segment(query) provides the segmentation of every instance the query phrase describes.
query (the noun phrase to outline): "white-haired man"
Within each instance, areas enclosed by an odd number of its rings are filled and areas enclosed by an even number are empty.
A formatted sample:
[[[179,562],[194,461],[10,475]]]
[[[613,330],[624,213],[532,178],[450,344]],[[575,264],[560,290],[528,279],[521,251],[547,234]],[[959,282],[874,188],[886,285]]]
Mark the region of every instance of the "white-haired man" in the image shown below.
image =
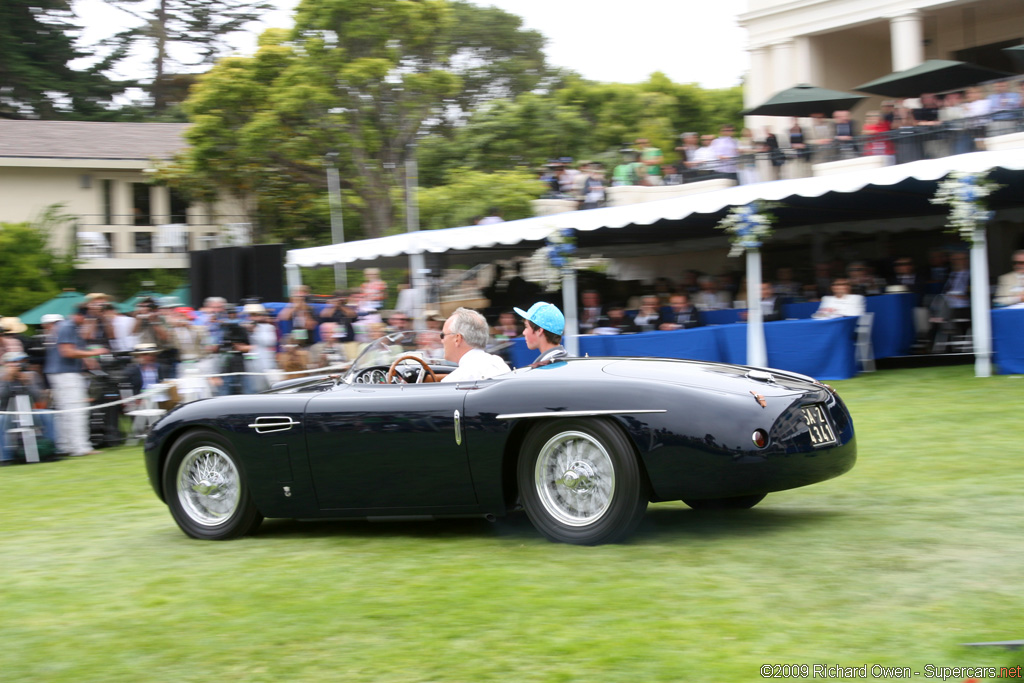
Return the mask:
[[[460,307],[454,311],[444,324],[441,336],[445,359],[458,363],[459,367],[451,373],[445,376],[441,381],[467,381],[487,379],[509,372],[508,366],[497,356],[488,353],[484,350],[488,341],[489,329],[485,318],[478,312]]]

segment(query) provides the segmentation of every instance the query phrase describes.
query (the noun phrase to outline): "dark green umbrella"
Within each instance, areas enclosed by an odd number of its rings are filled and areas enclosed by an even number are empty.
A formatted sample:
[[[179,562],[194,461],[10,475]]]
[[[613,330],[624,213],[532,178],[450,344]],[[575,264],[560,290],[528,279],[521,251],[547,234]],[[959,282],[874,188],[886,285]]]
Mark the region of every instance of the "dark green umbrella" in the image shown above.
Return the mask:
[[[959,89],[987,81],[1003,78],[1009,78],[1014,75],[1005,72],[964,62],[933,59],[911,68],[884,76],[856,87],[855,90],[888,97],[917,97],[925,93],[936,93]]]
[[[1013,47],[1005,48],[1002,51],[1008,54],[1017,66],[1017,67],[1024,70],[1024,45],[1018,45]]]
[[[39,325],[43,315],[52,314],[59,314],[67,318],[86,297],[77,291],[65,291],[55,297],[23,313],[19,317],[23,323],[30,325]]]
[[[740,112],[744,115],[783,116],[804,117],[819,113],[831,116],[833,111],[850,109],[866,96],[828,89],[805,84],[800,84],[777,93],[759,106]]]
[[[158,302],[163,295],[159,293],[151,291],[144,290],[137,293],[123,302],[117,305],[118,309],[123,313],[127,313],[134,310],[139,300],[144,298],[149,297]]]

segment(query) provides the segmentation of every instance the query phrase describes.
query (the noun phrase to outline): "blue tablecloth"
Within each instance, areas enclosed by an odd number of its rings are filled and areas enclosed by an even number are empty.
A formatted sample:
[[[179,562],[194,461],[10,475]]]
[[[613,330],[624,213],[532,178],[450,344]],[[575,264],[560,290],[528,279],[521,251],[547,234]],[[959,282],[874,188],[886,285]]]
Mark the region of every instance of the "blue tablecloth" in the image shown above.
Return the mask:
[[[875,358],[884,358],[909,355],[915,336],[913,312],[915,295],[908,293],[899,293],[866,297],[866,310],[875,314],[872,332],[872,342]],[[802,302],[784,305],[784,313],[787,318],[803,319],[810,318],[819,306],[819,302]]]
[[[839,318],[828,320],[800,320],[775,322],[765,326],[768,366],[829,380],[844,379],[854,376],[857,370],[854,349],[855,318]],[[594,356],[671,357],[745,364],[746,360],[746,324],[714,326],[668,332],[654,332],[626,335],[585,335],[580,337],[580,354]],[[522,338],[513,339],[512,356],[515,367],[522,367],[536,360],[537,352],[528,350]]]
[[[1024,374],[1024,308],[1005,308],[992,311],[991,315],[994,359],[1000,374]]]

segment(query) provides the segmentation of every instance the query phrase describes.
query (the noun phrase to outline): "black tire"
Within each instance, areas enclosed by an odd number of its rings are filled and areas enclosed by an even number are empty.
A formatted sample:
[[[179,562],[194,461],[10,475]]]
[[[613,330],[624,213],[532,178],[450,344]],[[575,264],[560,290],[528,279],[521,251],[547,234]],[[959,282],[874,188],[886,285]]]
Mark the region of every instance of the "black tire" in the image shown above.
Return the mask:
[[[583,545],[592,545],[619,542],[631,534],[643,518],[649,499],[647,482],[632,444],[615,424],[603,419],[561,419],[539,422],[526,437],[517,466],[517,476],[521,500],[531,523],[551,541]]]
[[[697,500],[683,499],[683,502],[694,510],[734,510],[749,509],[755,506],[765,498],[767,494],[755,494],[751,495],[734,497],[710,499],[701,499]]]
[[[186,433],[175,442],[164,465],[163,480],[165,499],[173,517],[183,532],[194,538],[205,540],[228,540],[253,532],[264,519],[252,502],[242,465],[232,446],[224,437],[206,429]]]

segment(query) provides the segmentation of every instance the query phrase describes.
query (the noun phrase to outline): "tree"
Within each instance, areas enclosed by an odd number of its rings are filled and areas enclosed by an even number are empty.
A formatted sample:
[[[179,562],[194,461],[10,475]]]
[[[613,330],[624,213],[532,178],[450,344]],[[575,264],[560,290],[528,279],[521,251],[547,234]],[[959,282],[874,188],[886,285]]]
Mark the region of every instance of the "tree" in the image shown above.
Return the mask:
[[[126,56],[134,45],[141,42],[149,44],[153,50],[153,80],[147,89],[153,100],[153,108],[159,113],[166,109],[175,93],[183,95],[193,79],[186,74],[174,73],[173,70],[211,64],[230,47],[226,42],[226,37],[241,30],[248,24],[258,19],[262,12],[272,8],[271,4],[262,0],[157,0],[155,7],[147,0],[108,0],[106,1],[141,22],[120,32],[103,42],[113,49],[114,62]]]
[[[514,96],[537,85],[545,76],[541,36],[521,29],[521,20],[494,9],[434,0],[305,0],[298,9],[291,41],[278,32],[265,33],[255,57],[223,60],[199,80],[184,108],[195,125],[188,135],[193,146],[178,162],[178,179],[190,178],[193,186],[226,187],[231,191],[256,193],[259,216],[276,222],[269,230],[298,238],[311,222],[319,232],[326,216],[324,154],[335,151],[346,190],[346,236],[354,236],[348,219],[356,209],[364,235],[377,238],[395,225],[394,191],[403,186],[404,163],[414,144],[428,127],[450,128],[466,108],[499,94]]]
[[[9,315],[16,315],[40,304],[59,294],[62,288],[71,284],[74,273],[74,263],[71,255],[60,255],[48,248],[50,233],[65,222],[54,209],[50,209],[37,223],[0,223],[0,282],[4,283],[3,292],[0,296],[0,308]]]
[[[85,70],[73,70],[68,63],[88,55],[75,47],[75,36],[79,28],[74,22],[75,17],[68,0],[5,0],[0,5],[0,118],[104,118],[109,114],[105,105],[122,87],[101,74],[110,64],[104,60]]]
[[[548,189],[533,175],[526,172],[506,170],[488,173],[466,169],[457,169],[450,174],[447,183],[440,186],[421,190],[418,197],[421,226],[425,229],[470,225],[474,217],[484,216],[492,208],[497,208],[504,220],[514,220],[533,216],[533,211],[530,202],[540,197]]]

